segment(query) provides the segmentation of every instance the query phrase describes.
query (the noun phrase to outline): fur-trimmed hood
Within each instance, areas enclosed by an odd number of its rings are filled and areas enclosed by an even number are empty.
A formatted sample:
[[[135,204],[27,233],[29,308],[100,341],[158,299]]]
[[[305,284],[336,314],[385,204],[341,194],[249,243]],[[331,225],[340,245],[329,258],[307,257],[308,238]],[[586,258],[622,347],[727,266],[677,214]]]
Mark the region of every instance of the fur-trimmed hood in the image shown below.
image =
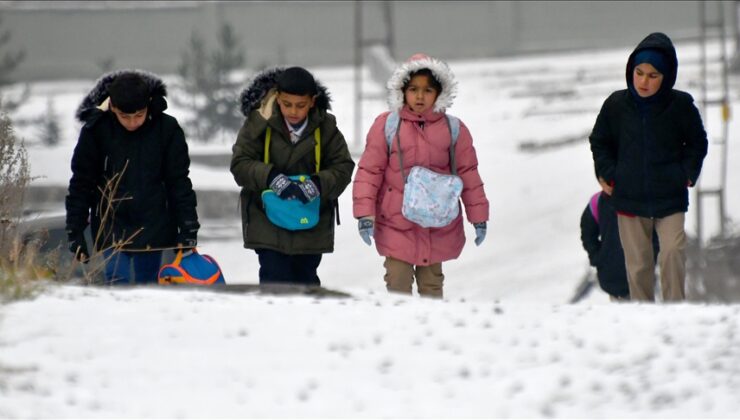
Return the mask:
[[[264,118],[268,118],[267,113],[271,112],[276,94],[276,81],[278,77],[286,68],[284,67],[276,67],[259,72],[252,80],[248,87],[243,90],[240,96],[240,108],[243,115],[247,118],[253,109],[260,109]],[[317,87],[318,93],[315,104],[315,107],[326,111],[331,109],[331,99],[329,94],[327,88],[315,79]]]
[[[403,86],[410,78],[410,74],[414,72],[425,68],[429,69],[442,86],[442,90],[435,101],[433,112],[443,112],[452,105],[457,92],[457,82],[452,72],[446,63],[438,59],[422,54],[415,54],[395,69],[388,81],[386,86],[388,90],[387,102],[391,111],[398,111],[404,106],[404,95],[402,91]]]
[[[108,88],[117,76],[128,73],[135,73],[141,75],[145,80],[150,90],[151,101],[150,114],[164,111],[167,107],[165,99],[167,93],[166,86],[160,78],[153,74],[145,71],[137,70],[118,70],[104,75],[98,79],[93,88],[85,97],[75,113],[76,118],[82,122],[87,122],[94,110],[108,110]]]

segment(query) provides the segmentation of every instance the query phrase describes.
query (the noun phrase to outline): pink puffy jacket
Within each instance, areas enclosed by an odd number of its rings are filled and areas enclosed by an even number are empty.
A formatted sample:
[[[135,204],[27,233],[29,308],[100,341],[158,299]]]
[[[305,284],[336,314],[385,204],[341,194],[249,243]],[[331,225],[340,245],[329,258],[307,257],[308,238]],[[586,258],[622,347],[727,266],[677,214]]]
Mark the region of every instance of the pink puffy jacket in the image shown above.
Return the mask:
[[[353,217],[375,216],[374,238],[379,255],[392,257],[412,264],[424,266],[457,258],[461,254],[465,241],[462,214],[450,224],[442,228],[424,228],[405,219],[401,213],[404,183],[400,169],[395,137],[389,154],[384,129],[388,112],[377,117],[367,135],[366,146],[359,163],[353,185]],[[405,106],[400,109],[401,123],[399,129],[405,175],[414,166],[423,166],[441,173],[451,173],[449,149],[451,141],[446,119],[444,113],[431,110],[419,115]],[[477,167],[478,163],[470,132],[462,122],[455,150],[457,171],[464,184],[461,198],[470,223],[485,222],[489,217],[489,205]]]

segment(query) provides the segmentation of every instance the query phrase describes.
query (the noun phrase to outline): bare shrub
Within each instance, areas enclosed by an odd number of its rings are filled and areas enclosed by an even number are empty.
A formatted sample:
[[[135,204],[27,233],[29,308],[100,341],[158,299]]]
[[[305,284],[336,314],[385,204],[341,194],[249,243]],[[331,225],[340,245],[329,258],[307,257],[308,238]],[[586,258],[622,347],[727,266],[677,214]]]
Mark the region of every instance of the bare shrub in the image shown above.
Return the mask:
[[[0,255],[8,255],[16,229],[22,215],[23,198],[27,187],[30,181],[30,173],[27,152],[23,143],[18,141],[15,135],[12,123],[6,114],[0,114]]]
[[[71,281],[75,276],[74,272],[81,267],[83,284],[98,284],[107,261],[103,255],[105,251],[113,250],[108,258],[112,258],[132,241],[141,231],[135,232],[127,238],[113,238],[112,221],[114,210],[120,201],[131,197],[116,198],[116,193],[126,168],[120,173],[115,175],[100,188],[101,198],[97,211],[101,216],[101,226],[93,240],[93,249],[89,264],[82,265],[75,259],[66,271],[60,263],[60,252],[66,253],[66,249],[56,249],[46,252],[40,252],[46,238],[39,232],[27,232],[22,228],[24,196],[31,179],[27,152],[24,145],[15,135],[12,122],[4,113],[0,113],[0,302],[31,297],[42,288],[43,280]],[[112,244],[103,249],[103,244]]]
[[[90,250],[91,254],[87,266],[81,264],[75,259],[72,264],[67,278],[71,278],[73,272],[77,267],[81,267],[83,274],[83,282],[88,285],[101,283],[99,279],[103,278],[102,274],[108,261],[113,258],[127,246],[131,244],[133,239],[141,232],[141,228],[126,238],[113,238],[113,215],[115,207],[122,201],[132,199],[127,196],[116,198],[119,185],[128,166],[128,161],[121,172],[114,174],[111,178],[106,180],[105,185],[99,188],[101,199],[98,205],[97,211],[100,216],[100,226],[93,239],[93,246]],[[107,251],[112,251],[107,259],[104,254]],[[103,248],[106,243],[111,244]]]
[[[0,112],[0,300],[20,298],[30,293],[33,288],[29,284],[28,280],[46,277],[44,272],[36,262],[38,255],[38,243],[24,243],[19,227],[23,213],[23,200],[26,189],[30,181],[30,173],[27,153],[23,143],[18,141],[15,135],[12,123],[6,114]]]

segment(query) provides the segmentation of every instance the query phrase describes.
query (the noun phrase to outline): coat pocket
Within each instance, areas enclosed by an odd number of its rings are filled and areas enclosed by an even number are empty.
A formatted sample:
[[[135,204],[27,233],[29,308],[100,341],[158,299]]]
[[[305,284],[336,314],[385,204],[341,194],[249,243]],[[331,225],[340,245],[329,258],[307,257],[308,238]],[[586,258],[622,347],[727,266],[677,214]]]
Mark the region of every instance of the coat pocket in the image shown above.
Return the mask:
[[[376,221],[398,230],[409,230],[414,227],[414,223],[405,218],[402,213],[403,195],[403,191],[395,189],[396,188],[386,186],[382,196],[379,202],[379,208],[375,209],[378,216]]]

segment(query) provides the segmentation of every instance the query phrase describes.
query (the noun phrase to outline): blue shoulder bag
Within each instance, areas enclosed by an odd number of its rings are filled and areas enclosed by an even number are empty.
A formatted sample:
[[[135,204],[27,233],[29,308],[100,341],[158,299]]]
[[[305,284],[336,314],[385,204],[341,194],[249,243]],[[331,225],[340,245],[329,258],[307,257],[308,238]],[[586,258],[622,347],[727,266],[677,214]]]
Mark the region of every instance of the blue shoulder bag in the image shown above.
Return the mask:
[[[320,199],[318,198],[304,204],[299,199],[282,199],[271,189],[267,189],[263,191],[261,196],[266,214],[271,223],[284,229],[293,231],[311,229],[317,225],[320,217]],[[320,131],[317,127],[314,133],[315,144],[316,173],[318,173],[320,166]],[[269,164],[269,152],[271,133],[271,128],[268,126],[265,138],[265,143],[264,162]],[[309,175],[297,175],[288,177],[292,180],[302,182],[307,179],[311,179]]]

